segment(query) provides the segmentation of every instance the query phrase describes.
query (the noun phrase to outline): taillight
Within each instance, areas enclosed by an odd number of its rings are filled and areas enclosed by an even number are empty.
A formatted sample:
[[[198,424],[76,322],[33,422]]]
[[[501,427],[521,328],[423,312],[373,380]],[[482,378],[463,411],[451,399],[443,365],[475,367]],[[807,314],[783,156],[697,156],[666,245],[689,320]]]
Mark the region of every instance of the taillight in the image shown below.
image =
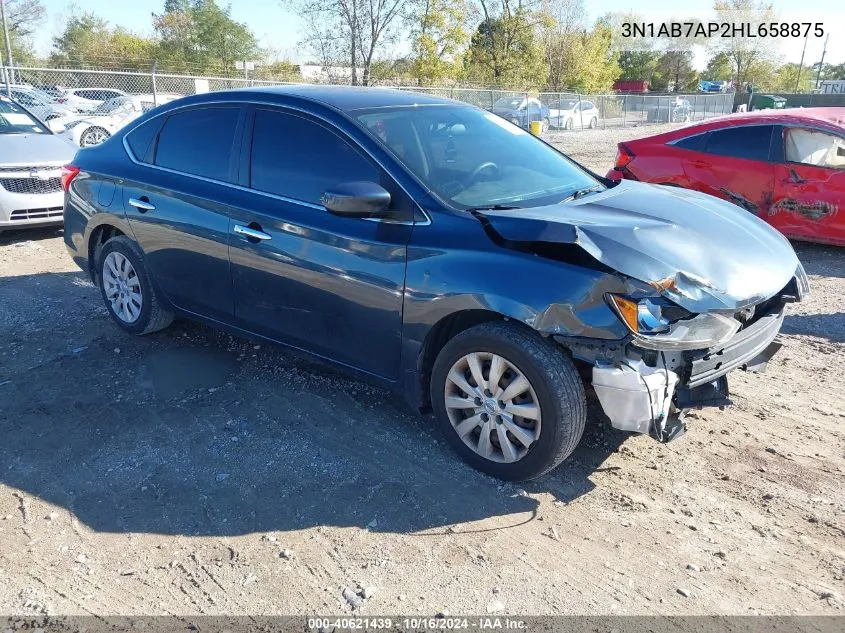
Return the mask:
[[[79,174],[80,170],[78,167],[71,165],[66,165],[62,167],[61,179],[61,183],[62,189],[66,192],[68,192],[71,183],[75,177]]]
[[[618,150],[616,158],[615,169],[621,169],[627,166],[634,159],[634,155],[628,147],[621,143],[618,146]]]

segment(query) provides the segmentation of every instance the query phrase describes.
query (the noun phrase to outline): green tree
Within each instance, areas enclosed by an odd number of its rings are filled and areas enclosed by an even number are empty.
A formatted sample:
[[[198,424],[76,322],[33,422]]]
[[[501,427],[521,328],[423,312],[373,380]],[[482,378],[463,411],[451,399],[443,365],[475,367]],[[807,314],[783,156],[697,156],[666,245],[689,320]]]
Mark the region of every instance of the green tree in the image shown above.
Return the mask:
[[[469,38],[465,26],[468,15],[468,6],[466,0],[420,0],[414,9],[414,26],[412,30],[412,74],[418,85],[437,83],[448,78],[453,78],[458,70],[459,55]]]
[[[655,72],[653,89],[658,90],[677,92],[692,92],[698,89],[699,75],[693,66],[694,57],[692,51],[668,50],[659,58]]]
[[[69,19],[62,34],[54,38],[51,59],[54,63],[77,68],[92,67],[115,69],[148,69],[151,64],[157,44],[152,40],[132,33],[120,27],[113,28],[104,20],[91,13],[84,13]]]
[[[717,44],[717,50],[726,54],[732,66],[732,73],[737,89],[741,89],[747,82],[757,83],[754,79],[756,74],[758,82],[764,74],[771,73],[773,64],[777,56],[775,38],[720,38]],[[773,22],[777,20],[777,15],[773,9],[772,3],[765,0],[716,0],[714,7],[718,22],[747,22],[754,28],[756,24]]]
[[[223,9],[213,0],[166,0],[163,14],[153,16],[153,23],[160,40],[157,54],[163,66],[194,72],[223,72],[227,74],[233,72],[235,62],[240,61],[260,60],[262,54],[255,36],[245,24],[235,21],[231,16],[231,6]]]
[[[659,61],[662,54],[651,50],[643,50],[641,51],[624,51],[619,54],[618,63],[620,70],[620,79],[636,81],[645,81],[652,82]]]
[[[611,51],[611,27],[605,22],[599,19],[592,29],[583,31],[570,38],[569,45],[564,51],[565,63],[560,78],[560,85],[551,88],[563,87],[583,93],[608,92],[621,72],[617,59],[618,55]]]
[[[811,68],[805,67],[799,70],[799,65],[794,63],[787,63],[782,65],[776,70],[774,80],[773,90],[780,92],[811,92],[814,85],[814,81],[815,77]]]
[[[28,63],[34,60],[35,56],[31,40],[31,36],[34,32],[43,22],[46,15],[45,9],[40,0],[6,0],[5,5],[6,20],[13,59],[16,64]],[[0,57],[7,64],[5,34],[0,27]]]
[[[703,73],[702,78],[709,81],[731,81],[733,74],[733,69],[730,58],[725,52],[721,51],[716,53],[711,56]]]
[[[505,87],[539,87],[545,85],[548,71],[542,47],[536,36],[540,16],[511,0],[501,0],[501,5],[495,14],[491,0],[480,0],[483,17],[472,38],[464,59],[464,76],[470,81]]]

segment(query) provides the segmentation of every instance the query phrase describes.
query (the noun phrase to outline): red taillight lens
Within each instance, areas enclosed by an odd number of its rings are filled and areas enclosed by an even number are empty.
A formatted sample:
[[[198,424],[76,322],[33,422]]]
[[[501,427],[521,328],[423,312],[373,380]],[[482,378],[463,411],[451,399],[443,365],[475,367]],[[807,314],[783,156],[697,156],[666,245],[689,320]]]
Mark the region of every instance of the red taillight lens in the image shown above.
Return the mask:
[[[621,143],[618,146],[618,150],[616,158],[615,169],[621,169],[627,166],[634,159],[634,155],[628,147]]]
[[[62,167],[61,179],[61,183],[62,189],[66,192],[68,191],[71,183],[81,170],[77,167],[72,165],[66,165]]]

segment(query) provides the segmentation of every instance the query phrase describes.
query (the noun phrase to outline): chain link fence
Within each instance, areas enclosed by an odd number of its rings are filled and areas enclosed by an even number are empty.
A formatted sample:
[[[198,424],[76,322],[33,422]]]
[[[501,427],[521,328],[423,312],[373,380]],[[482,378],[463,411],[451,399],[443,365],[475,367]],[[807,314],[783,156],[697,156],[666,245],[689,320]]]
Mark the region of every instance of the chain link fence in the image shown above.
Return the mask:
[[[394,86],[397,88],[465,102],[493,112],[527,128],[531,121],[539,121],[548,135],[575,129],[612,128],[658,123],[681,123],[702,120],[732,112],[733,94],[598,94],[586,95],[569,92],[535,92],[447,87]],[[0,72],[0,89],[4,93],[25,87],[36,92],[35,98],[48,99],[53,102],[68,101],[67,90],[84,99],[103,102],[109,91],[117,90],[134,95],[147,95],[154,103],[192,94],[254,86],[284,85],[291,82],[253,79],[246,77],[219,77],[186,75],[152,72],[136,72],[18,67],[1,67]]]

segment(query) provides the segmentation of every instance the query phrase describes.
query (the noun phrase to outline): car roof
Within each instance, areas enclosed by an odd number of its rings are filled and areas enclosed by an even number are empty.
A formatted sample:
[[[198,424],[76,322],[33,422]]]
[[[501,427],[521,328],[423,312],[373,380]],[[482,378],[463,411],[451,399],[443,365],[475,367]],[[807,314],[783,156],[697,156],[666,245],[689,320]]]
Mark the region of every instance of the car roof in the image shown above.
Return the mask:
[[[811,125],[822,128],[842,130],[845,126],[845,107],[829,107],[824,108],[796,108],[759,110],[750,112],[729,114],[686,125],[670,131],[625,142],[634,145],[638,143],[665,142],[711,131],[735,126],[756,124],[805,125]]]
[[[236,99],[240,94],[244,98],[252,99],[258,95],[294,97],[326,105],[338,110],[347,112],[355,110],[384,107],[428,105],[458,105],[467,106],[467,104],[444,98],[408,91],[377,87],[328,86],[323,85],[298,84],[278,86],[246,88],[226,91],[227,97]],[[212,99],[221,93],[204,93],[207,97]]]

